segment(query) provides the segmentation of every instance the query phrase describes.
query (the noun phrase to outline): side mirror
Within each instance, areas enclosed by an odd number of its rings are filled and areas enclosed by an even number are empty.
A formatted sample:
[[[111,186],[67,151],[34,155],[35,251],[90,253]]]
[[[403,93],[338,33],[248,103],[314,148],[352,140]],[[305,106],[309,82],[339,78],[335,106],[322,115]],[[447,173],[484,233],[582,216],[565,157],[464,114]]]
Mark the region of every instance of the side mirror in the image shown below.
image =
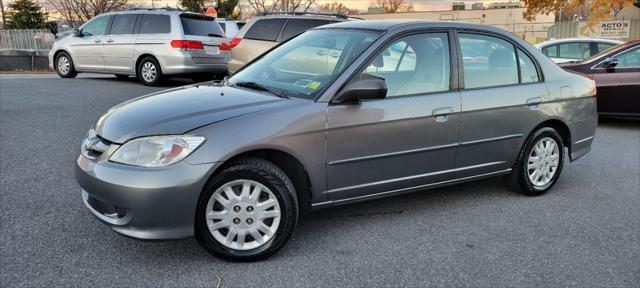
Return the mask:
[[[372,77],[358,80],[350,83],[345,87],[341,90],[333,102],[338,103],[344,103],[357,102],[361,100],[374,99],[382,99],[386,97],[387,92],[387,88],[385,80],[377,77]]]
[[[83,35],[80,29],[76,28],[74,29],[73,30],[73,36],[78,37],[82,37]]]
[[[618,61],[616,58],[610,57],[608,58],[606,58],[602,63],[602,67],[608,69],[610,69],[616,67],[618,63]]]

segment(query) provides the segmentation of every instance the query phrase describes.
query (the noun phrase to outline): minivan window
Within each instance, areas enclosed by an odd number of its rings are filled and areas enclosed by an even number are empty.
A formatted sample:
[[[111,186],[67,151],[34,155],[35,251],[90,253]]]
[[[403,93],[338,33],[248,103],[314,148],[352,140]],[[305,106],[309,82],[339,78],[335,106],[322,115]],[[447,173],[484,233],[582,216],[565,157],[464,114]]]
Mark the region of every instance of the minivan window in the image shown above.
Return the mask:
[[[495,37],[483,35],[460,33],[459,40],[462,53],[464,80],[464,84],[465,88],[476,88],[518,84],[518,70],[516,62],[515,52],[513,44],[505,40]]]
[[[598,53],[608,49],[614,46],[616,46],[616,44],[610,43],[596,43],[597,52],[595,53]]]
[[[82,29],[82,34],[85,36],[91,36],[104,35],[109,21],[110,16],[100,16],[95,18],[86,24]]]
[[[121,15],[115,15],[114,18],[113,23],[111,27],[110,33],[111,35],[126,34],[132,34],[135,26],[136,19],[138,15],[134,14],[123,14]]]
[[[308,29],[328,24],[332,22],[327,20],[311,19],[290,19],[287,23],[283,31],[282,37],[282,41],[285,41],[292,37],[297,35],[307,30]]]
[[[276,41],[279,33],[285,22],[285,19],[259,19],[253,24],[245,34],[243,38],[248,39],[268,41]]]
[[[170,16],[166,15],[161,15],[145,14],[143,16],[140,31],[141,34],[164,33],[171,33],[171,25]]]
[[[450,62],[448,40],[447,33],[428,33],[411,35],[398,40],[387,47],[376,55],[356,79],[361,79],[374,76],[385,80],[387,87],[387,98],[400,96],[438,92],[449,90],[450,72]]]
[[[219,23],[215,22],[215,18],[207,16],[194,14],[181,14],[180,17],[183,29],[185,35],[201,36],[216,37],[221,37],[225,34],[220,27]]]
[[[226,23],[222,22],[218,22],[219,25],[224,32],[225,33],[227,33],[226,27]]]

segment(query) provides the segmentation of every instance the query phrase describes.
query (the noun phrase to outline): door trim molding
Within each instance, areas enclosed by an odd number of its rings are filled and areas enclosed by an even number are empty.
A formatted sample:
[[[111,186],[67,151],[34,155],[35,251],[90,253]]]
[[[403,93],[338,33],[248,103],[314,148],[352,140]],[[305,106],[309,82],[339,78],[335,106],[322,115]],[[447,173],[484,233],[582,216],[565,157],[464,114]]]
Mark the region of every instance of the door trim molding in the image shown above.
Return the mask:
[[[409,192],[425,188],[430,188],[436,186],[441,186],[449,184],[453,184],[459,182],[463,182],[476,179],[499,175],[506,174],[513,170],[510,168],[507,169],[471,176],[453,179],[434,183],[426,184],[404,188],[397,189],[378,193],[371,194],[336,200],[332,200],[318,203],[311,203],[312,208],[318,208],[323,206],[327,206],[365,200],[372,198],[379,198],[379,197],[402,193],[403,192]]]
[[[484,167],[497,165],[505,163],[507,161],[498,161],[496,162],[492,162],[469,166],[445,170],[438,171],[415,175],[384,180],[355,185],[337,188],[331,189],[325,192],[329,194],[342,191],[374,186],[392,183],[402,181],[432,176],[450,173],[462,171],[471,169],[480,168]]]

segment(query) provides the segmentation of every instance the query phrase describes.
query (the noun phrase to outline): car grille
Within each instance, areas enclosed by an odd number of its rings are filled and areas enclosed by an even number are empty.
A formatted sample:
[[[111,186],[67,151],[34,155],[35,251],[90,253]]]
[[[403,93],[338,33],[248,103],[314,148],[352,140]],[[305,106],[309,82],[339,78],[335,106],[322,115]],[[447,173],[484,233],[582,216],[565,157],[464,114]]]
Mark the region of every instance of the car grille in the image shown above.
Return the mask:
[[[83,143],[81,150],[83,155],[88,158],[92,159],[96,159],[102,155],[113,143],[101,137],[94,132],[90,131],[87,136]]]

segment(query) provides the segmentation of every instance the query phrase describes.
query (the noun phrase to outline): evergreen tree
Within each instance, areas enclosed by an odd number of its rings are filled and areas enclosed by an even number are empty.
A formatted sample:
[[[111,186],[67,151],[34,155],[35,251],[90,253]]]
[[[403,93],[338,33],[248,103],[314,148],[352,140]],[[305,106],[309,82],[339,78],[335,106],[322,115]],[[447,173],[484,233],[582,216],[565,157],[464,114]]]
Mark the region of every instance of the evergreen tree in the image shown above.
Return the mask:
[[[36,1],[37,0],[18,0],[8,5],[6,29],[37,29],[46,28],[47,13],[42,12],[42,9]]]

